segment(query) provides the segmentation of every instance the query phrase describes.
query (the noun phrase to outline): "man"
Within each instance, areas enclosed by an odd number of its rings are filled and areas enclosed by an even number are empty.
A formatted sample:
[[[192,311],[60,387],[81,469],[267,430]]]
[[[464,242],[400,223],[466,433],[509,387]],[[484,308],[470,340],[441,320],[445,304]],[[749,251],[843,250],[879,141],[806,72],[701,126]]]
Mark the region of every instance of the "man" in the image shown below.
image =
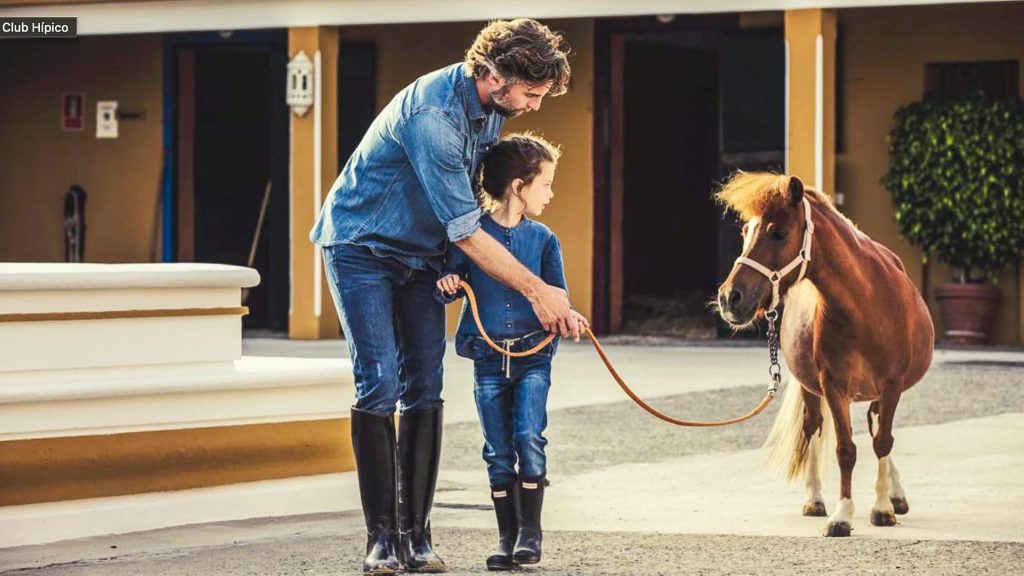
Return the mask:
[[[404,568],[411,572],[446,572],[446,566],[432,549],[429,517],[438,470],[442,424],[442,361],[445,345],[445,312],[434,298],[434,286],[448,242],[453,242],[488,274],[527,297],[544,328],[578,340],[579,334],[564,289],[547,285],[516,260],[506,248],[479,227],[480,212],[470,183],[483,153],[497,139],[506,118],[539,109],[544,97],[565,93],[571,72],[562,38],[534,20],[495,21],[481,31],[467,52],[465,61],[425,75],[398,93],[377,117],[337,179],[309,238],[323,248],[326,272],[350,350],[357,398],[351,413],[351,432],[368,539],[364,573],[387,574]],[[393,414],[398,402],[402,414],[396,439]]]

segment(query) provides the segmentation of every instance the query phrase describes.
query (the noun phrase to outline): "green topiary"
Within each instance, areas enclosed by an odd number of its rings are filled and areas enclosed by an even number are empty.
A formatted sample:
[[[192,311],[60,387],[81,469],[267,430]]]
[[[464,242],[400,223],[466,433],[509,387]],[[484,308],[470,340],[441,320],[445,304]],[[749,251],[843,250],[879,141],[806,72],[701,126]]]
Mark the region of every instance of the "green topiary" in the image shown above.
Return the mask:
[[[895,115],[895,126],[888,136],[890,169],[881,182],[891,192],[901,235],[928,253],[935,252],[939,260],[956,271],[957,281],[963,283],[994,279],[1003,268],[1018,261],[1024,245],[1024,106],[1019,102],[989,102],[979,100],[948,103],[918,102],[900,108]]]

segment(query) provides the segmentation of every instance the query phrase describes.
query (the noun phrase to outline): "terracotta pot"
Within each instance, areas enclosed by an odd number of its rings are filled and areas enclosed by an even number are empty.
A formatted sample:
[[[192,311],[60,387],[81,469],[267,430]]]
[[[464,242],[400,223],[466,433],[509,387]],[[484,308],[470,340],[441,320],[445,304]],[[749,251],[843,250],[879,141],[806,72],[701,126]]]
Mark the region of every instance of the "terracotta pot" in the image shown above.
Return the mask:
[[[936,289],[935,294],[939,304],[943,329],[942,342],[946,344],[963,345],[981,345],[989,343],[992,324],[999,301],[1000,294],[997,288],[989,284],[943,284]]]

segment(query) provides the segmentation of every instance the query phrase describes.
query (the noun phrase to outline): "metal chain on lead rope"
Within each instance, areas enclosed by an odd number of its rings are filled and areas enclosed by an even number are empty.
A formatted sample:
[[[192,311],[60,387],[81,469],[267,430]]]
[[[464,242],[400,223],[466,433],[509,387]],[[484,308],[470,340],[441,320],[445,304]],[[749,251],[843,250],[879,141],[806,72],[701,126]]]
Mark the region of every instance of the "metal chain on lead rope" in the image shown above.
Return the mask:
[[[811,252],[814,228],[811,205],[805,195],[801,201],[804,208],[804,216],[805,228],[799,253],[782,269],[773,271],[755,260],[742,256],[736,259],[736,265],[747,265],[768,278],[772,288],[772,300],[769,308],[764,314],[768,324],[768,333],[770,364],[769,368],[770,382],[767,393],[769,397],[774,397],[781,382],[781,367],[778,361],[779,339],[779,333],[776,324],[779,316],[777,308],[781,300],[780,285],[783,278],[799,267],[799,271],[795,284],[804,279],[808,264],[811,260]]]
[[[778,353],[780,345],[779,333],[776,326],[778,318],[778,312],[775,308],[765,313],[765,317],[768,323],[767,338],[768,339],[770,363],[769,369],[770,381],[767,392],[770,396],[774,396],[777,392],[782,380],[781,366],[778,360]]]

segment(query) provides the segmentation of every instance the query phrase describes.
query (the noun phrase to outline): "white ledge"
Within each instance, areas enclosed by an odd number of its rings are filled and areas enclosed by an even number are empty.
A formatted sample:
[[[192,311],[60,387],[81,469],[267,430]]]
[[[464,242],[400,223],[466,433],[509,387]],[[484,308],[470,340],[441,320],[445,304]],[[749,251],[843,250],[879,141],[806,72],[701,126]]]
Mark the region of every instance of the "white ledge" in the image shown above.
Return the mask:
[[[78,370],[73,378],[68,371],[55,371],[51,374],[11,373],[0,379],[0,444],[4,441],[83,436],[347,418],[353,392],[351,367],[347,359],[246,358],[233,363],[205,363],[192,366],[175,366],[165,371],[152,366],[112,369]]]
[[[232,288],[251,287],[259,284],[259,273],[254,269],[237,266],[195,263],[141,264],[36,263],[0,263],[0,291],[111,289],[141,288],[146,289],[205,288]]]

